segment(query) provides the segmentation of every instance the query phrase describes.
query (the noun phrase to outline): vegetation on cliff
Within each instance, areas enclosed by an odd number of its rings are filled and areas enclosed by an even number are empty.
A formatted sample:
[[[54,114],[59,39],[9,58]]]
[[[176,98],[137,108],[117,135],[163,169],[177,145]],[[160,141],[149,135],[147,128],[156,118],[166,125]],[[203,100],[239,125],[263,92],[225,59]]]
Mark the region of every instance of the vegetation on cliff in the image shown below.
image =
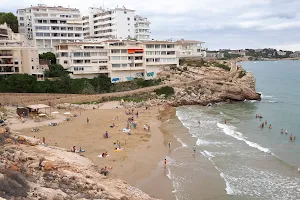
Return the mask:
[[[0,24],[8,23],[6,24],[11,28],[13,32],[18,33],[18,20],[16,16],[12,13],[10,12],[8,13],[0,12]]]
[[[216,67],[224,69],[228,71],[230,71],[231,68],[227,65],[225,61],[222,63],[218,62],[213,60],[207,61],[201,58],[202,59],[189,59],[183,58],[179,60],[179,64],[182,66],[197,67]],[[183,67],[184,71],[185,71],[188,69],[185,67]]]

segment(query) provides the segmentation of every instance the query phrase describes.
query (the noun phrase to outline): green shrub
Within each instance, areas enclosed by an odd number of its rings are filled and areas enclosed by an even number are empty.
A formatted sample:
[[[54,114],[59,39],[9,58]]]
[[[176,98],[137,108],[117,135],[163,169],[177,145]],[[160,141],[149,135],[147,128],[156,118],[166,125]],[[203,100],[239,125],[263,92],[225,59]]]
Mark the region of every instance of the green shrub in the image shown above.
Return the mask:
[[[225,70],[229,71],[232,69],[227,65],[219,63],[214,63],[214,66],[220,68],[224,69]]]
[[[167,97],[174,95],[175,92],[173,88],[168,86],[166,86],[159,89],[156,89],[155,92],[157,95],[163,95],[163,94]]]

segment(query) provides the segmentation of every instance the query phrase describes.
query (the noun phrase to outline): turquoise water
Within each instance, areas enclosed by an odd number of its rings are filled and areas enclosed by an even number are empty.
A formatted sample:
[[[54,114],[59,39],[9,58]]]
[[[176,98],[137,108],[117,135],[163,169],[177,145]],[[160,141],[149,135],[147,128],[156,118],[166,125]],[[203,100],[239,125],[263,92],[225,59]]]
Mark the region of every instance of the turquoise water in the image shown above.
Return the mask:
[[[171,156],[173,163],[186,163],[187,159],[191,163],[184,167],[188,169],[188,174],[182,175],[182,166],[174,164],[170,167],[177,199],[181,200],[190,199],[203,199],[194,187],[195,181],[200,179],[200,173],[212,173],[204,166],[198,163],[208,160],[224,183],[224,189],[227,195],[215,199],[223,199],[242,200],[246,199],[277,200],[300,199],[300,127],[299,123],[300,117],[300,61],[265,61],[263,62],[245,62],[241,63],[244,68],[255,74],[257,91],[262,94],[262,102],[250,101],[226,104],[210,107],[188,106],[177,108],[176,114],[184,126],[188,128],[191,140],[180,134],[175,134],[184,145]],[[190,141],[195,141],[197,148],[196,156],[191,162],[190,157],[190,150],[194,144]],[[258,126],[266,120],[268,124],[263,130]],[[296,141],[289,141],[290,134],[296,137]],[[256,118],[255,114],[262,114],[262,120]],[[281,129],[287,130],[288,134],[281,134]],[[214,187],[214,183],[210,183],[209,187]],[[272,123],[272,129],[267,128]],[[211,198],[215,197],[212,193]]]

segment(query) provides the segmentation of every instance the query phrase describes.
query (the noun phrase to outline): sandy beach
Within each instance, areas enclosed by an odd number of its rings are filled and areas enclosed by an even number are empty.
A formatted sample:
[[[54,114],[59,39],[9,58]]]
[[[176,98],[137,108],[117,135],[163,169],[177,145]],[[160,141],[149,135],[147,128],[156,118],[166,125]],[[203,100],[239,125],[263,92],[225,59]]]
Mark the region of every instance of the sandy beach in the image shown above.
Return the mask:
[[[45,125],[48,123],[40,124],[41,131],[37,132],[31,132],[31,128],[24,124],[24,129],[18,131],[22,134],[33,137],[41,138],[45,137],[46,143],[50,146],[57,146],[71,150],[72,146],[80,147],[86,150],[81,155],[91,159],[100,168],[107,166],[113,168],[109,176],[112,178],[118,178],[124,180],[133,186],[137,187],[154,197],[168,200],[175,198],[172,192],[173,188],[171,182],[167,176],[167,169],[164,169],[163,161],[169,151],[168,146],[170,140],[172,144],[172,149],[179,146],[173,135],[161,129],[162,122],[169,118],[172,109],[166,109],[162,107],[152,107],[148,109],[135,109],[133,113],[139,112],[138,118],[134,114],[134,119],[137,123],[137,129],[131,128],[131,136],[122,131],[127,125],[127,119],[133,115],[125,115],[126,108],[116,108],[118,104],[115,102],[103,104],[99,109],[81,110],[71,110],[72,114],[77,114],[79,117],[73,117],[71,121],[60,121],[59,126],[52,127]],[[119,140],[122,151],[115,151],[117,141]],[[109,156],[105,158],[98,157],[103,153],[107,151]],[[150,125],[150,132],[144,130],[144,124]],[[22,125],[13,124],[12,128],[20,129]],[[107,131],[110,138],[104,138],[103,135]],[[113,128],[110,127],[113,123],[117,126]],[[33,124],[32,128],[38,125]],[[89,118],[89,122],[87,124],[87,118]]]

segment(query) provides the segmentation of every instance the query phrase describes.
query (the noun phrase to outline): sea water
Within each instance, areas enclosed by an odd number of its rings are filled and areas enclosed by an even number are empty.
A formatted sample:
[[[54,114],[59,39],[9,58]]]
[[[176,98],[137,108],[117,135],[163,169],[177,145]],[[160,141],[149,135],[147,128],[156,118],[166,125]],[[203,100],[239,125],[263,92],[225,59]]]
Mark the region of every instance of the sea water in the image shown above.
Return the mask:
[[[214,176],[210,173],[215,173],[223,183],[223,188],[225,195],[218,196],[214,193],[217,189],[206,195],[205,199],[236,199],[241,200],[248,199],[277,200],[300,199],[300,70],[300,61],[264,61],[262,62],[245,62],[241,63],[246,70],[254,73],[256,80],[256,87],[262,97],[261,101],[250,101],[222,104],[212,107],[186,106],[177,108],[176,115],[181,122],[187,129],[189,133],[181,134],[174,129],[174,134],[182,146],[174,151],[169,157],[170,162],[168,176],[172,180],[175,194],[178,200],[193,199],[201,199],[200,186],[204,180],[206,188],[214,188],[216,182],[210,181]],[[268,124],[262,130],[260,126],[266,119]],[[193,144],[197,146],[196,155],[192,154]],[[296,141],[289,141],[290,134],[296,137]],[[256,114],[262,115],[264,119],[256,119]],[[281,134],[281,129],[287,130],[288,134]],[[210,174],[201,180],[201,174]],[[269,130],[269,124],[273,126]]]

